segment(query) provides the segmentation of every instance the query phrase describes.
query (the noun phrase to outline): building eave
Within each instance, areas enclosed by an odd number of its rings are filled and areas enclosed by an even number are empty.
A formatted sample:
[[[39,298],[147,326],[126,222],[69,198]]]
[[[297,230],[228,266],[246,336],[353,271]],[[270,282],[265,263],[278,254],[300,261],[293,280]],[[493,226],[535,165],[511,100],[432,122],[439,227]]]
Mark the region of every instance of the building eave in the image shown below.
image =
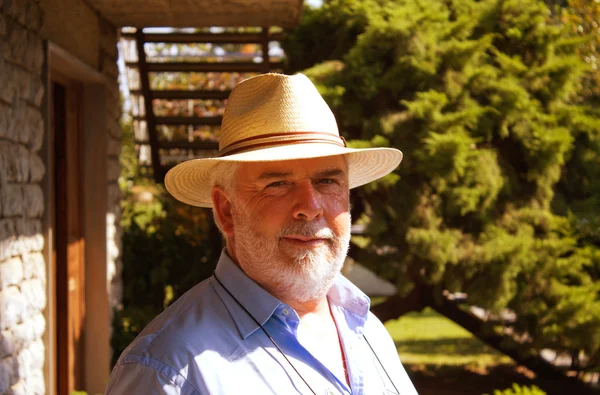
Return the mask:
[[[203,0],[86,0],[88,4],[100,13],[105,18],[116,26],[151,27],[201,27],[222,26],[226,27],[243,26],[278,26],[284,28],[292,27],[298,24],[300,19],[303,0],[262,0],[258,1],[240,0],[223,0],[219,1]]]

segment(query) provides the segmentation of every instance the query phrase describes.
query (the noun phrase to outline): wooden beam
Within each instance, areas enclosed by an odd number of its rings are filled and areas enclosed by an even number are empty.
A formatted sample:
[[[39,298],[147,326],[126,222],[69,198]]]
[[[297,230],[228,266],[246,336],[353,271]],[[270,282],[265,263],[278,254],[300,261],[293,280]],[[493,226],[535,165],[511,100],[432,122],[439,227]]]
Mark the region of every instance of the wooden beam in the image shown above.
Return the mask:
[[[217,126],[221,124],[222,118],[221,116],[205,117],[187,117],[179,116],[181,117],[173,116],[168,117],[155,117],[156,124],[165,125],[210,125]]]
[[[136,44],[138,56],[138,63],[141,87],[144,98],[145,116],[147,123],[147,128],[150,141],[152,166],[154,174],[154,178],[157,183],[162,183],[164,176],[161,169],[158,148],[158,140],[156,130],[156,123],[152,103],[152,93],[149,82],[148,65],[146,61],[146,56],[144,48],[144,36],[140,28],[136,33]]]
[[[222,33],[218,34],[206,33],[167,33],[163,34],[157,33],[145,33],[143,41],[151,43],[204,43],[227,44],[261,44],[263,39],[262,33]],[[283,33],[273,33],[268,35],[269,41],[281,41],[284,37]],[[125,33],[120,36],[127,39],[135,39],[135,33]]]
[[[269,31],[268,27],[263,27],[261,34],[261,49],[263,61],[262,64],[263,65],[262,69],[262,73],[268,73],[271,69],[270,65],[269,50],[269,42],[268,31]]]
[[[185,141],[164,141],[160,143],[160,149],[179,149],[202,150],[218,150],[219,146],[219,142],[201,141],[195,141],[191,142]]]
[[[224,100],[228,98],[231,92],[230,90],[223,91],[211,90],[153,90],[152,95],[153,99],[180,100]],[[129,94],[136,95],[142,95],[142,90],[131,90]]]
[[[167,62],[165,63],[147,63],[147,71],[152,72],[256,72],[261,73],[265,66],[261,63],[245,62],[206,62],[202,63],[186,62]],[[277,62],[269,62],[269,69],[279,69],[283,68],[283,64],[282,60]],[[139,67],[137,62],[127,62],[126,65],[132,68]]]

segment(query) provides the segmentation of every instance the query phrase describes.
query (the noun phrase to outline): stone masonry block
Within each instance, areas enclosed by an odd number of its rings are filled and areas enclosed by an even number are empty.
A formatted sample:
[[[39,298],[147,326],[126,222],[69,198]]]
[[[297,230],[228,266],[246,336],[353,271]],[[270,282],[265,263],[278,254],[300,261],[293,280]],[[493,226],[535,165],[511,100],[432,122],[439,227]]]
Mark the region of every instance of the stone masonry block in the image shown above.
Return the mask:
[[[6,262],[0,263],[0,289],[4,289],[11,285],[18,285],[23,279],[23,263],[20,258],[16,257],[8,260]]]
[[[0,329],[4,330],[13,327],[22,321],[24,314],[26,313],[27,303],[25,296],[21,293],[17,287],[12,286],[0,291],[0,310],[3,314],[0,317]]]
[[[16,345],[16,340],[13,335],[13,333],[9,330],[4,330],[0,332],[0,360],[8,356],[15,354],[17,348]]]
[[[28,220],[22,217],[0,220],[0,262],[9,258],[29,253],[42,251],[44,246],[44,238],[42,234],[41,221],[37,220]]]
[[[26,389],[26,379],[30,376],[32,369],[33,361],[33,357],[29,348],[25,348],[17,355],[18,373],[19,378],[22,380],[23,391],[27,390]]]
[[[41,106],[45,91],[43,82],[41,78],[42,77],[32,76],[30,82],[30,90],[28,98],[28,102],[37,108]]]
[[[11,387],[9,395],[42,395],[46,394],[44,379],[42,370],[30,370],[27,377],[23,378]]]
[[[12,105],[17,95],[17,87],[13,77],[12,79],[13,67],[9,63],[2,61],[4,51],[3,50],[3,46],[8,46],[0,39],[0,73],[2,84],[2,88],[0,91],[0,105],[2,101],[8,105]],[[8,120],[13,118],[13,114],[7,114],[4,110],[0,109],[0,136],[7,136],[10,130],[8,126]],[[2,116],[2,111],[8,118],[3,121]],[[5,122],[7,125],[3,125]]]
[[[30,253],[24,254],[22,258],[23,266],[23,277],[26,279],[35,278],[39,278],[42,282],[46,283],[46,272],[45,261],[44,257],[41,253],[37,252],[35,253]]]
[[[43,11],[41,5],[36,1],[30,1],[26,4],[28,4],[28,9],[26,13],[25,24],[27,28],[37,33],[41,28],[43,21]]]
[[[12,106],[6,105],[1,101],[3,97],[10,88],[11,82],[7,79],[2,78],[2,84],[5,84],[0,91],[0,137],[13,141],[19,140],[14,132],[14,119],[15,115]],[[0,76],[4,76],[2,74],[5,70],[2,66],[3,63],[0,60]],[[15,90],[11,94],[12,97],[14,97]],[[13,101],[13,98],[9,99]]]
[[[28,47],[28,32],[22,24],[17,23],[9,18],[7,21],[7,32],[9,48],[9,51],[7,59],[19,65],[25,66],[24,64],[24,57]]]
[[[17,233],[17,242],[15,248],[16,255],[20,255],[31,252],[39,252],[43,250],[44,242],[42,231],[41,220],[36,220],[20,218],[15,220],[15,226]]]
[[[25,25],[26,17],[26,12],[29,7],[25,7],[22,0],[4,0],[4,13],[22,25]],[[31,1],[27,1],[26,3],[31,3]]]
[[[18,354],[17,358],[18,362],[18,371],[19,377],[28,381],[34,371],[43,368],[44,356],[44,347],[40,339],[32,342]]]
[[[31,318],[33,325],[34,334],[36,339],[40,339],[44,335],[46,327],[46,322],[44,316],[42,312],[39,312]]]
[[[26,394],[41,395],[46,394],[46,391],[44,378],[43,369],[40,368],[31,372],[30,376],[27,379],[27,383]]]
[[[2,334],[7,334],[7,343],[10,342],[11,354],[17,354],[28,347],[31,348],[32,344],[36,343],[43,336],[45,328],[45,321],[42,313],[40,311],[31,317],[27,317],[23,322],[13,327],[11,331],[3,331]],[[36,362],[32,368],[38,368],[37,364],[38,357],[36,357]]]
[[[11,219],[4,219],[0,221],[0,262],[13,256],[13,250],[12,246],[16,243],[17,238],[14,221]]]
[[[40,156],[35,153],[30,153],[30,160],[29,164],[30,176],[30,181],[34,183],[40,182],[42,180],[45,173],[45,165]]]
[[[23,66],[37,75],[41,75],[44,58],[43,46],[42,39],[33,32],[28,32],[27,43],[28,41],[28,46],[24,55],[23,62]]]
[[[11,386],[10,390],[9,395],[24,395],[31,394],[28,389],[27,378],[21,377],[19,372],[18,374],[20,378],[18,382]]]
[[[36,341],[32,342],[29,348],[32,358],[32,368],[35,370],[39,370],[43,369],[45,356],[45,348],[42,339],[39,337]]]
[[[4,15],[0,14],[0,37],[6,36],[7,32],[6,21],[6,19]]]
[[[15,343],[15,350],[18,352],[24,348],[29,344],[35,340],[36,340],[34,324],[32,317],[26,317],[23,322],[13,327],[12,331],[13,335],[13,339]]]
[[[21,291],[24,296],[27,303],[27,310],[23,313],[31,316],[42,310],[46,307],[46,296],[45,287],[41,280],[33,278],[35,279],[26,280],[21,283],[20,287]]]
[[[0,140],[0,185],[12,182],[26,182],[29,177],[29,170],[30,166],[29,153],[24,146]]]
[[[15,221],[15,228],[18,236],[26,236],[28,237],[33,236],[40,235],[42,231],[41,221],[37,220],[27,220],[23,218],[20,218]]]
[[[16,142],[28,142],[30,138],[30,131],[27,127],[28,120],[27,119],[28,114],[27,113],[28,109],[27,102],[19,100],[15,100],[15,104],[12,108],[11,114],[12,116],[8,123],[7,135],[6,137]],[[13,82],[14,84],[14,77]]]
[[[19,67],[15,67],[13,75],[15,79],[17,90],[18,98],[26,102],[29,100],[30,93],[31,89],[31,83],[32,77],[31,73]]]
[[[0,197],[2,201],[2,204],[4,216],[8,217],[22,215],[24,207],[23,206],[23,198],[22,189],[21,185],[15,184],[6,184],[0,187]]]
[[[27,126],[29,129],[30,139],[29,144],[29,148],[35,152],[39,151],[43,143],[44,131],[44,123],[43,118],[41,112],[37,109],[33,107],[28,107],[27,116],[28,122]]]
[[[8,35],[8,20],[5,15],[4,18],[5,28],[4,26],[5,31],[4,32],[3,39],[0,43],[0,59],[6,59],[10,49],[9,48],[8,41],[6,38]]]
[[[19,381],[18,374],[18,362],[16,357],[12,356],[0,360],[0,393],[5,394],[10,390],[10,387]]]
[[[16,235],[16,230],[14,222],[12,219],[0,219],[0,243],[4,240],[8,240],[11,238],[16,238],[17,234]],[[4,260],[5,258],[0,255],[0,261]]]
[[[27,185],[22,186],[24,205],[24,211],[27,216],[31,218],[37,218],[42,216],[44,211],[44,197],[42,189],[40,185],[34,184]]]

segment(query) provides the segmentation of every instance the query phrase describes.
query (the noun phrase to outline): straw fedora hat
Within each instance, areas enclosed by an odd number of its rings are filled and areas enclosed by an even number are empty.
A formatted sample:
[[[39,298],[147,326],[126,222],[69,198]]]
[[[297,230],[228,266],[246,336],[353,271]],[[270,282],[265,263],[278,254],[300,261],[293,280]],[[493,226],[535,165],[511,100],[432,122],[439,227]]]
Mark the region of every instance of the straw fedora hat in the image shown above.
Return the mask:
[[[184,162],[172,168],[165,176],[165,185],[170,194],[182,202],[198,207],[212,207],[210,177],[212,168],[219,162],[252,162],[279,161],[340,155],[346,155],[349,168],[349,187],[353,188],[375,180],[393,171],[400,163],[403,155],[399,150],[390,148],[353,149],[347,147],[344,139],[340,136],[334,115],[313,84],[306,76],[299,74],[291,76],[269,73],[252,77],[241,82],[233,89],[226,106],[222,122],[218,156],[213,158],[195,159]]]

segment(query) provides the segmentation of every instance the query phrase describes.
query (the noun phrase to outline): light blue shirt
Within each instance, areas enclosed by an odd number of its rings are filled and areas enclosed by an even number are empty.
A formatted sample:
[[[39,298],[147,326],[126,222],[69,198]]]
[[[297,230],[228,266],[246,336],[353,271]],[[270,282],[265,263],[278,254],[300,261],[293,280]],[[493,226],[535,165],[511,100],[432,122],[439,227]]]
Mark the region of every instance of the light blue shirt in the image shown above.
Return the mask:
[[[150,323],[123,353],[113,370],[107,388],[107,394],[195,394],[312,394],[310,390],[256,323],[220,285],[212,276],[192,288]],[[329,368],[314,357],[298,340],[296,332],[300,319],[294,310],[274,297],[249,278],[223,251],[215,272],[223,284],[264,327],[316,394],[396,394],[386,372],[402,395],[413,395],[417,393],[399,360],[394,343],[385,328],[377,318],[369,312],[370,299],[340,274],[327,296],[338,330],[348,369],[349,389],[344,377],[336,377]]]

